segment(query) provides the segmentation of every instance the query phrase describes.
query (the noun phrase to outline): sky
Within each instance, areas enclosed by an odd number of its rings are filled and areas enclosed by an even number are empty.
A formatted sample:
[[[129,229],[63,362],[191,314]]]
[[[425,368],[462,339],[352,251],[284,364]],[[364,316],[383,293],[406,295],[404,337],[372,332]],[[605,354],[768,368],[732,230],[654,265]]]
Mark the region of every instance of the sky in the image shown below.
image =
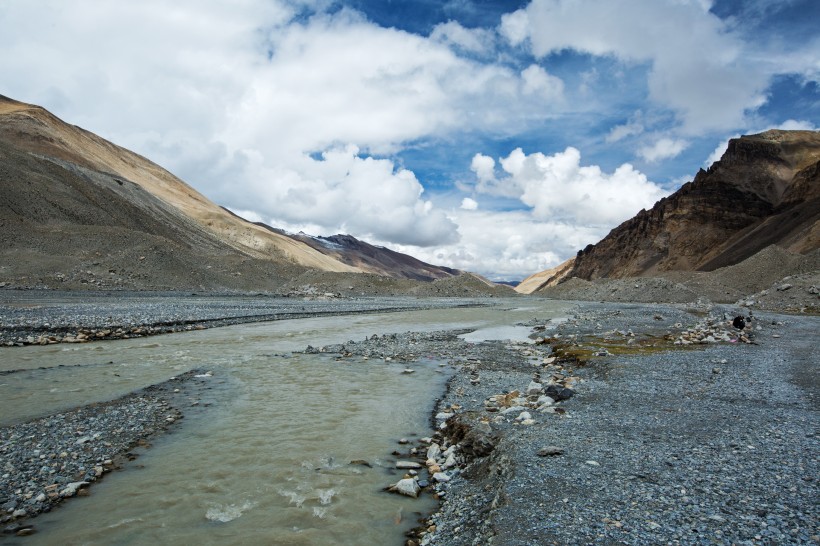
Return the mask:
[[[560,263],[677,188],[720,157],[730,138],[774,128],[819,130],[820,113],[820,2],[813,0],[161,0],[0,0],[0,94],[43,106],[64,119],[145,156],[169,170],[213,200],[250,220],[316,235],[343,233],[441,265],[476,272],[495,280],[517,280]]]

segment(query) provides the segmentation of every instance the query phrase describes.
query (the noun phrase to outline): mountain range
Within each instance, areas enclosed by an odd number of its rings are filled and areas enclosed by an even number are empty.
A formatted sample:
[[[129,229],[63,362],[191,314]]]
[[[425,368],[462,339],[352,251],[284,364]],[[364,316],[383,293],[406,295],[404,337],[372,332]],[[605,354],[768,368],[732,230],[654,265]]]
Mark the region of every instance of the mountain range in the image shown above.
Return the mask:
[[[575,278],[588,281],[642,277],[665,277],[680,280],[682,272],[711,272],[740,264],[773,246],[790,255],[808,255],[820,248],[820,131],[770,130],[762,133],[731,139],[721,159],[705,170],[700,170],[693,179],[671,195],[660,200],[650,210],[643,210],[614,229],[599,242],[580,250],[576,257],[552,270],[535,274],[523,282],[517,290],[527,293],[547,290],[569,279]],[[766,255],[781,256],[772,250]]]
[[[64,122],[43,108],[0,96],[0,243],[0,282],[5,286],[67,288],[275,291],[284,283],[310,270],[342,275],[364,273],[398,279],[434,280],[459,275],[460,271],[434,266],[407,256],[342,235],[319,239],[302,234],[293,235],[263,224],[249,222],[214,203],[168,171],[145,158],[81,128]]]

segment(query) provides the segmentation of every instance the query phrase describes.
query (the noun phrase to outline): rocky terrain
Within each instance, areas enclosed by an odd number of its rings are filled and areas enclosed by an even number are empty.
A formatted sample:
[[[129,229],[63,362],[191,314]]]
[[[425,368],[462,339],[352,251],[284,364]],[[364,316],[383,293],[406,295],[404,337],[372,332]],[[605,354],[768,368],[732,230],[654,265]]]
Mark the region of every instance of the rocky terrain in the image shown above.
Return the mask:
[[[383,336],[310,351],[335,352],[342,359],[358,356],[408,361],[408,373],[419,354],[437,349],[459,367],[433,417],[437,433],[396,451],[396,466],[407,474],[385,489],[405,496],[436,495],[442,502],[440,510],[423,522],[407,541],[406,545],[537,544],[814,544],[820,539],[817,442],[818,385],[811,332],[817,327],[817,319],[755,314],[746,317],[743,331],[732,326],[733,308],[584,304],[570,321],[553,324],[533,318],[535,345],[504,342],[466,344],[446,333]]]
[[[0,459],[3,463],[0,476],[0,521],[3,535],[28,536],[36,531],[32,518],[43,512],[48,512],[67,499],[88,494],[88,487],[109,472],[122,469],[123,465],[137,457],[140,449],[148,448],[152,438],[169,430],[183,417],[182,407],[187,414],[203,410],[212,403],[203,389],[205,384],[210,384],[211,373],[201,370],[193,370],[160,384],[151,386],[113,401],[93,404],[28,422],[0,428]]]
[[[820,131],[772,131],[732,139],[722,158],[671,195],[611,231],[603,240],[580,251],[568,276],[587,280],[655,275],[668,271],[708,271],[739,263],[774,243],[795,253],[806,253],[820,246]]]

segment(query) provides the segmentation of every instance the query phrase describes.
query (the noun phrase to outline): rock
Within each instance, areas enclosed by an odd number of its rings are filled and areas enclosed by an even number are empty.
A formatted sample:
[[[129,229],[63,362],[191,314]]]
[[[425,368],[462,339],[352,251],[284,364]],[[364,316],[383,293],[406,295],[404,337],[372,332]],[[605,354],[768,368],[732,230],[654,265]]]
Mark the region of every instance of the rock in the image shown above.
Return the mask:
[[[410,374],[415,373],[415,370],[407,368],[402,371],[403,374]]]
[[[455,458],[455,454],[454,453],[450,453],[447,457],[445,461],[442,466],[443,469],[448,469],[453,467],[457,465],[457,462]]]
[[[741,330],[745,327],[746,323],[745,318],[741,316],[737,316],[733,319],[732,323],[733,327],[739,330]]]
[[[400,460],[395,463],[395,468],[400,469],[418,469],[422,468],[422,465],[414,461],[410,461]]]
[[[25,527],[21,529],[16,532],[16,536],[22,537],[27,536],[29,536],[35,533],[36,531],[34,528],[29,526],[30,527]]]
[[[434,474],[433,473],[432,479],[436,481],[437,482],[442,483],[450,481],[450,476],[443,472],[439,472]]]
[[[427,459],[432,459],[434,460],[440,455],[441,451],[440,447],[438,443],[433,443],[428,447],[427,454]]]
[[[556,401],[551,397],[544,395],[540,395],[536,403],[539,409],[553,405]]]
[[[441,420],[445,421],[449,419],[455,415],[452,413],[444,412],[440,412],[435,416],[436,420]]]
[[[555,456],[562,455],[564,452],[563,448],[555,446],[547,446],[540,449],[537,453],[537,455],[542,457]]]
[[[526,411],[522,411],[516,418],[515,420],[518,421],[523,421],[532,419],[532,417],[530,413]]]
[[[559,385],[552,384],[547,386],[545,390],[545,394],[556,401],[561,401],[566,400],[572,397],[575,393],[573,390]]]
[[[543,386],[542,384],[534,381],[531,381],[526,390],[527,395],[535,395],[541,393]]]
[[[388,491],[415,498],[417,498],[420,490],[420,487],[415,479],[411,478],[405,478],[387,488]]]
[[[26,516],[27,514],[26,510],[22,509],[16,509],[12,514],[13,519],[14,518],[21,518]]]
[[[794,286],[788,283],[785,283],[777,287],[777,291],[786,291],[792,288]]]
[[[60,491],[59,495],[62,497],[71,497],[77,494],[77,491],[82,487],[88,484],[90,482],[84,481],[70,483],[64,488]]]

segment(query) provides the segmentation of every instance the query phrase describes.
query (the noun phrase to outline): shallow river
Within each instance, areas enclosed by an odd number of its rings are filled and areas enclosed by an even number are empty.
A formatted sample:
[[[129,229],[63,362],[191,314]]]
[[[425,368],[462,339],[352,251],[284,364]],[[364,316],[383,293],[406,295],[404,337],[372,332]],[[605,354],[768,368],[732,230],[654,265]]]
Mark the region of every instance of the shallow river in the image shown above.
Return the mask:
[[[0,537],[10,544],[275,544],[280,545],[401,544],[404,532],[435,507],[432,498],[409,499],[380,491],[402,476],[392,469],[391,455],[401,437],[412,439],[430,435],[429,415],[451,372],[446,363],[430,359],[411,364],[415,374],[402,374],[405,364],[351,359],[340,363],[326,355],[291,354],[306,347],[362,339],[373,334],[464,328],[476,329],[466,340],[476,342],[486,339],[526,339],[530,329],[512,326],[519,321],[565,316],[569,307],[544,300],[505,300],[490,308],[465,308],[275,321],[144,338],[77,345],[35,346],[0,351],[0,370],[25,370],[0,377],[0,424],[10,424],[80,405],[113,398],[196,367],[214,372],[213,406],[186,419],[173,433],[160,438],[123,472],[115,472],[91,487],[90,497],[77,498],[33,520],[39,532],[27,538]],[[372,466],[350,465],[355,460],[365,460]]]

